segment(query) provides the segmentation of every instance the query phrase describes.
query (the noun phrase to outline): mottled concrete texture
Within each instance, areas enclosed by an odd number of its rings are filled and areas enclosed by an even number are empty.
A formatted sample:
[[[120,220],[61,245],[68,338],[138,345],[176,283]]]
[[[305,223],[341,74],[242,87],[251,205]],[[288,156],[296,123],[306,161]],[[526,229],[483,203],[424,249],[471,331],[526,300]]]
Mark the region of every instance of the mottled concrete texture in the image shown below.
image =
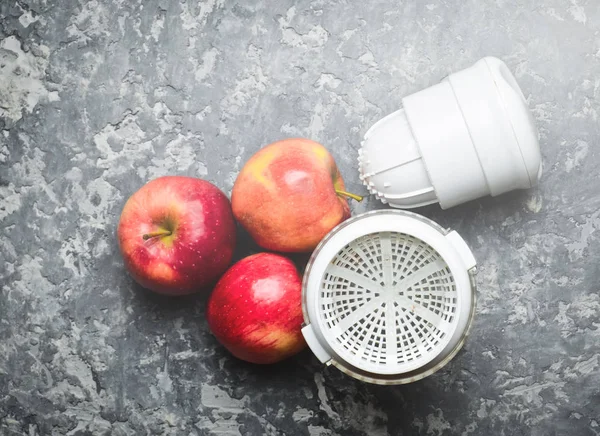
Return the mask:
[[[598,109],[600,96],[600,2],[593,0],[466,0],[392,1],[293,0],[232,2],[223,0],[0,0],[0,435],[372,435],[600,435],[600,166]],[[318,363],[309,352],[271,368],[255,367],[232,359],[207,331],[203,297],[169,301],[140,291],[124,271],[114,235],[119,214],[127,197],[149,179],[168,173],[207,177],[228,193],[243,162],[262,145],[289,136],[306,136],[323,143],[333,152],[351,189],[361,192],[355,160],[360,139],[371,123],[398,107],[402,96],[430,85],[486,55],[500,56],[516,74],[539,125],[546,171],[539,189],[476,201],[444,212],[433,206],[420,212],[461,233],[471,246],[480,264],[477,317],[465,350],[444,371],[411,386],[381,387],[360,383]],[[381,207],[372,199],[354,207],[354,213]]]

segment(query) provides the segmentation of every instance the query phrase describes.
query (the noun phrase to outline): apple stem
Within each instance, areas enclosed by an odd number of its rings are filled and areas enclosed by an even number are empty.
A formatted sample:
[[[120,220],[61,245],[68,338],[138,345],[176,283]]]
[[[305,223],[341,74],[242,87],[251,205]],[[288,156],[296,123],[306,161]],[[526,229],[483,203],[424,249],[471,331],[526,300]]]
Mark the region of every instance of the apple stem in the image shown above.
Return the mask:
[[[169,236],[173,233],[170,231],[163,230],[161,231],[151,232],[143,235],[143,240],[147,240],[152,238],[164,236]]]
[[[339,195],[350,198],[358,202],[360,202],[362,201],[364,197],[355,194],[340,190],[336,189],[335,192]]]

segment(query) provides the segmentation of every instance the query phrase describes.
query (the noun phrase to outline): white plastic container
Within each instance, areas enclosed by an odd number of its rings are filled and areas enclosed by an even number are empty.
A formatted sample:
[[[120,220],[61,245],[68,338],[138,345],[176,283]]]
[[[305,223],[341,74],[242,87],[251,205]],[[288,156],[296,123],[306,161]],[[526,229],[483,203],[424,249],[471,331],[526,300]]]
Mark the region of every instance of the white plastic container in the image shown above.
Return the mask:
[[[487,195],[495,196],[516,189],[526,189],[536,185],[542,174],[541,156],[537,131],[526,101],[513,75],[501,60],[487,56],[469,68],[449,76],[440,83],[404,98],[402,102],[403,108],[383,118],[367,131],[359,155],[359,167],[361,178],[368,189],[382,201],[398,208],[414,208],[438,202],[445,209]]]
[[[303,308],[305,323],[302,332],[310,348],[321,362],[334,365],[346,373],[360,380],[378,384],[400,384],[412,382],[427,376],[445,365],[462,347],[472,322],[475,305],[475,282],[476,262],[465,242],[456,232],[445,230],[430,220],[410,212],[393,210],[379,210],[353,217],[334,228],[316,249],[310,260],[303,279]]]

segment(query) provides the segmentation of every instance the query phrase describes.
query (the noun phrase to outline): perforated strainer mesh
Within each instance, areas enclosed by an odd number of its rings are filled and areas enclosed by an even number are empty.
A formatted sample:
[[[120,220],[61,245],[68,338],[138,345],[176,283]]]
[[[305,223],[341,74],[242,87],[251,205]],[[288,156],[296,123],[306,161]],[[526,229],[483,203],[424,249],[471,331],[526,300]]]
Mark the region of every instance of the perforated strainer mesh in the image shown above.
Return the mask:
[[[338,354],[355,367],[391,374],[405,372],[424,365],[434,358],[449,342],[456,326],[457,314],[457,292],[454,278],[447,264],[437,251],[417,237],[395,232],[379,232],[363,236],[349,243],[336,254],[325,270],[319,294],[319,304],[326,336],[333,340],[329,341]]]

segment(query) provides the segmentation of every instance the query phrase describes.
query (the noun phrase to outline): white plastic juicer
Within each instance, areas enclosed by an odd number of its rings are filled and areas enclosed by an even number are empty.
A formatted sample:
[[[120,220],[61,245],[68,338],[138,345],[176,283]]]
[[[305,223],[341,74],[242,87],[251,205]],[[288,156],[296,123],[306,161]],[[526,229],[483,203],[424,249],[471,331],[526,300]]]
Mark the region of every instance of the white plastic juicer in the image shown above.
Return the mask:
[[[314,251],[304,275],[303,286],[304,336],[310,348],[321,362],[333,365],[357,379],[378,384],[399,384],[412,382],[428,376],[448,363],[461,348],[469,331],[475,310],[476,288],[475,282],[476,260],[467,245],[457,232],[444,229],[429,219],[410,212],[389,209],[370,212],[351,218],[333,229]],[[532,187],[539,181],[542,171],[537,131],[525,99],[514,77],[502,61],[488,56],[467,69],[451,75],[440,83],[402,99],[403,108],[380,120],[366,132],[359,157],[360,177],[373,195],[396,208],[414,208],[438,202],[443,209],[486,195],[497,195],[515,189]]]

